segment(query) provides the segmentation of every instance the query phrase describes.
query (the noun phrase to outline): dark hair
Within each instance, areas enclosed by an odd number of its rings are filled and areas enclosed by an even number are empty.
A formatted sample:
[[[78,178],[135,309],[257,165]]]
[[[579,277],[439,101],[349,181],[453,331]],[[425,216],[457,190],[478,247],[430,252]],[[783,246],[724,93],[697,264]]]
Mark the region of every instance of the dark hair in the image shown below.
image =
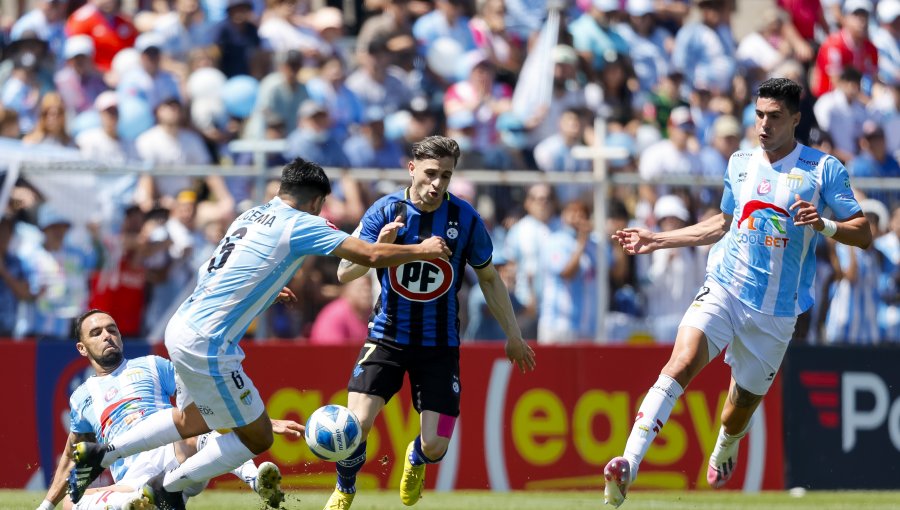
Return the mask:
[[[852,67],[846,67],[841,73],[839,77],[839,81],[845,81],[854,83],[858,84],[862,81],[863,76],[861,72],[855,68],[851,66]]]
[[[429,136],[416,143],[412,147],[412,153],[413,159],[419,161],[432,159],[437,160],[447,157],[452,157],[454,160],[454,167],[458,161],[460,154],[459,146],[455,140],[442,136]]]
[[[322,167],[315,163],[297,157],[283,168],[280,185],[279,194],[286,194],[296,198],[302,203],[317,198],[325,196],[331,193],[331,184]]]
[[[76,318],[74,326],[74,335],[77,343],[82,341],[81,335],[81,331],[83,323],[88,318],[93,315],[98,314],[104,314],[109,315],[109,313],[103,310],[97,309],[91,309]]]
[[[802,90],[801,86],[793,81],[786,78],[770,78],[763,82],[759,87],[757,93],[758,98],[769,98],[783,103],[790,113],[796,113],[799,111],[800,97]]]

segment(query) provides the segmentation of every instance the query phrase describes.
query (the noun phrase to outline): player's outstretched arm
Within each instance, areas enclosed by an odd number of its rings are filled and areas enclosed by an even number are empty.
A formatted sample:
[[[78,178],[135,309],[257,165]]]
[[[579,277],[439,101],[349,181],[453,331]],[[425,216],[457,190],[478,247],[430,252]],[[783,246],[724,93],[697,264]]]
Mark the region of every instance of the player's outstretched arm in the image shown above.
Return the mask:
[[[377,268],[395,266],[416,260],[427,260],[439,258],[449,259],[451,253],[443,239],[437,236],[429,238],[419,244],[407,245],[376,243],[369,243],[351,236],[346,238],[340,245],[333,250],[331,254],[359,265]]]
[[[339,265],[337,275],[339,282],[343,283],[347,283],[356,279],[368,273],[370,267],[364,265],[356,264],[349,260],[342,260]],[[399,230],[404,224],[401,216],[397,216],[395,220],[382,227],[376,241],[378,243],[394,243],[397,237]],[[359,226],[353,236],[357,236],[363,225]]]
[[[510,299],[508,290],[492,263],[484,267],[475,269],[479,282],[489,309],[502,328],[507,337],[505,349],[507,356],[523,373],[527,370],[534,370],[536,365],[533,349],[523,340]]]
[[[71,470],[74,466],[74,461],[71,456],[72,454],[72,445],[85,441],[95,441],[94,434],[78,434],[70,432],[64,451],[60,457],[59,461],[45,499],[37,509],[42,510],[53,508],[61,502],[66,497],[67,481],[68,477]]]
[[[869,247],[873,240],[870,226],[863,213],[859,212],[845,219],[835,222],[821,218],[816,207],[808,201],[802,200],[799,195],[795,195],[796,202],[788,209],[794,214],[793,222],[795,226],[809,226],[815,230],[843,244],[859,247],[865,249]]]
[[[650,253],[659,249],[664,249],[691,246],[700,246],[712,244],[719,240],[727,233],[733,217],[728,214],[720,213],[694,225],[666,232],[654,232],[641,228],[628,228],[618,231],[611,236],[612,241],[616,242],[629,254],[633,255]]]

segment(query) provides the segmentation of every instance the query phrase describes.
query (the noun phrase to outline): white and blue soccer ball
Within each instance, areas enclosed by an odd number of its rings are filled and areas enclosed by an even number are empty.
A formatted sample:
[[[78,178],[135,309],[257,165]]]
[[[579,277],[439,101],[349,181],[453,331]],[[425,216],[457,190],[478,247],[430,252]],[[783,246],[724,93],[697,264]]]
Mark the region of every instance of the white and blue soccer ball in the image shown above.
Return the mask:
[[[305,439],[312,452],[318,457],[324,460],[334,462],[343,460],[350,456],[357,448],[361,441],[361,426],[356,416],[347,407],[331,404],[319,408],[311,414],[306,424],[305,433]]]

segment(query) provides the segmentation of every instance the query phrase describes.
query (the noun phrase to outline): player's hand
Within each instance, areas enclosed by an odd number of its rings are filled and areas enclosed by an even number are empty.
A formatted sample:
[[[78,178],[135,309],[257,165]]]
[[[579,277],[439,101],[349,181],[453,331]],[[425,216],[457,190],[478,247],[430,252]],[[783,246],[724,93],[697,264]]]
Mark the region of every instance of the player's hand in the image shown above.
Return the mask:
[[[535,354],[533,350],[524,340],[520,339],[515,340],[509,339],[505,345],[505,351],[507,358],[519,368],[523,374],[526,370],[533,371],[536,365]]]
[[[293,438],[299,438],[303,437],[305,430],[305,426],[292,420],[283,420],[271,419],[273,433]]]
[[[625,229],[616,231],[616,233],[611,236],[611,240],[618,243],[627,254],[633,255],[650,253],[657,249],[656,241],[652,232],[643,228],[627,228]]]
[[[439,236],[432,236],[421,243],[420,247],[424,250],[423,254],[427,260],[437,258],[448,260],[452,254],[449,248],[443,238]]]
[[[283,287],[283,288],[275,299],[273,303],[286,303],[289,305],[293,303],[297,302],[297,298],[295,294],[287,287]]]
[[[820,217],[818,211],[814,205],[802,199],[799,194],[795,194],[796,201],[788,209],[792,211],[796,210],[794,214],[793,222],[795,226],[802,226],[811,225],[815,230],[820,231],[824,228],[824,223]]]
[[[404,225],[402,221],[402,216],[398,215],[395,220],[385,225],[380,231],[376,242],[381,243],[392,243],[396,240],[400,227],[401,229]]]

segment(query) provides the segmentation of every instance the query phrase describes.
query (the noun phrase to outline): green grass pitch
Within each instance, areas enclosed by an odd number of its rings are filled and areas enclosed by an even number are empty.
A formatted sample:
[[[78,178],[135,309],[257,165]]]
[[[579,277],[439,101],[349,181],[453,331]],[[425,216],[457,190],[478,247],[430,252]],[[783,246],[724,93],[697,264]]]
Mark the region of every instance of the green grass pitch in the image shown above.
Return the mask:
[[[633,493],[620,509],[625,510],[789,510],[805,509],[826,510],[900,510],[900,492],[807,492],[803,497],[794,497],[785,492],[765,492],[758,494],[745,494],[738,492],[657,492],[643,491]],[[500,493],[480,491],[459,491],[447,493],[426,492],[423,499],[415,506],[416,510],[529,510],[611,509],[604,506],[602,492],[522,492]],[[209,490],[190,500],[187,506],[189,510],[221,510],[240,509],[261,510],[265,508],[257,496],[246,491]],[[394,491],[367,491],[357,494],[352,510],[381,510],[405,508]],[[34,510],[44,497],[43,493],[14,490],[0,490],[0,507],[4,510]],[[283,508],[287,510],[321,510],[329,494],[324,492],[297,491],[289,493]]]

